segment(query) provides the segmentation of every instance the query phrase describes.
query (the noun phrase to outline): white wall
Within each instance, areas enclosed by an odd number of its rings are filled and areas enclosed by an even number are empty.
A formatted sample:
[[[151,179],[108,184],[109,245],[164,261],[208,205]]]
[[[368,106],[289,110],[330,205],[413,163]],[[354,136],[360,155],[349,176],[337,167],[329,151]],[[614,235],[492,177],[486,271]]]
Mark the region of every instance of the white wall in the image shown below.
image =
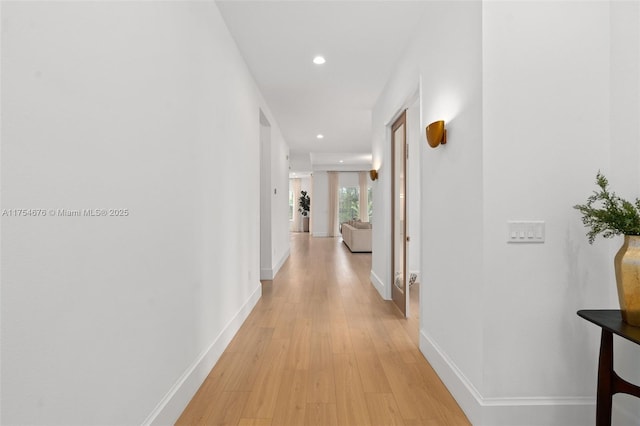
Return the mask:
[[[466,384],[472,384],[478,391],[483,388],[482,322],[483,310],[481,302],[483,293],[482,218],[482,178],[481,47],[481,5],[477,2],[458,2],[452,4],[436,3],[433,14],[429,14],[427,30],[422,33],[421,51],[430,51],[439,58],[438,65],[434,67],[432,55],[420,55],[422,128],[435,120],[444,119],[447,124],[447,144],[436,149],[429,148],[424,138],[421,153],[422,183],[421,188],[422,240],[422,255],[421,270],[426,272],[421,287],[421,349],[442,350],[446,356],[445,360],[458,367]],[[436,34],[451,34],[443,42]],[[464,330],[461,336],[453,330]]]
[[[273,260],[274,256],[271,225],[272,223],[272,202],[273,198],[272,185],[272,169],[271,126],[268,119],[261,110],[259,114],[260,129],[260,212],[260,280],[269,280],[273,278]]]
[[[289,167],[289,149],[276,124],[276,130],[273,135],[272,142],[272,181],[275,191],[273,196],[272,211],[272,221],[271,225],[274,260],[273,269],[273,278],[275,276],[289,256],[290,250],[289,241],[288,198],[289,177],[288,179]]]
[[[640,103],[640,11],[637,3],[611,2],[486,2],[480,4],[469,2],[433,2],[421,30],[406,51],[374,110],[373,161],[382,167],[375,197],[388,199],[390,177],[383,171],[390,156],[386,125],[403,105],[419,78],[423,126],[439,118],[447,120],[448,145],[433,150],[422,147],[421,181],[423,298],[421,305],[421,348],[475,425],[541,424],[548,425],[579,425],[593,423],[599,329],[576,317],[579,308],[617,308],[611,260],[621,241],[599,241],[589,246],[578,214],[571,206],[583,202],[593,189],[597,169],[604,171],[620,194],[632,198],[640,194],[640,148],[638,144]],[[384,296],[388,289],[387,226],[390,202],[381,210],[376,202],[372,280]],[[507,245],[506,222],[515,219],[546,220],[546,242],[542,245]],[[625,374],[638,382],[638,347],[618,343],[616,363]],[[638,403],[616,396],[614,424],[638,424]]]
[[[267,142],[269,152],[265,154],[268,159],[268,166],[266,172],[268,176],[267,181],[261,180],[261,197],[267,197],[262,201],[267,204],[265,220],[261,219],[261,226],[267,225],[269,235],[261,241],[261,264],[260,279],[267,280],[272,280],[288,257],[290,252],[289,243],[289,202],[288,198],[289,184],[288,174],[289,170],[289,149],[281,134],[277,125],[271,125],[262,129],[269,134],[263,139]],[[266,195],[264,189],[268,189]]]
[[[437,149],[428,149],[423,136],[419,152],[409,158],[409,167],[415,167],[416,161],[421,169],[420,195],[422,270],[420,319],[422,340],[445,353],[448,361],[457,367],[475,387],[481,388],[482,382],[482,307],[482,282],[480,278],[482,270],[481,240],[482,218],[481,200],[482,188],[482,155],[480,95],[481,83],[481,6],[474,2],[433,2],[424,22],[374,109],[374,166],[380,163],[381,171],[379,180],[374,188],[374,209],[372,281],[384,297],[390,298],[390,247],[388,243],[390,232],[390,133],[387,127],[401,108],[410,107],[409,100],[420,84],[421,128],[432,121],[446,119],[450,143]],[[418,124],[413,121],[406,122],[410,128]],[[436,67],[433,63],[433,58],[438,58]],[[464,330],[463,335],[453,330]]]
[[[259,109],[267,109],[213,2],[102,2],[2,3],[2,209],[128,208],[128,217],[2,217],[1,382],[2,424],[92,425],[109,424],[173,423],[259,297],[259,198],[246,195],[259,193]],[[242,173],[238,173],[238,159],[242,159]],[[275,129],[274,141],[282,140]]]
[[[618,194],[630,199],[637,197],[640,193],[640,124],[638,120],[640,114],[640,4],[636,2],[617,2],[610,2],[610,65],[609,69],[610,87],[610,159],[611,165],[607,175]],[[637,346],[620,339],[615,342],[615,361],[616,371],[623,377],[633,383],[640,383],[640,352]],[[617,395],[614,399],[613,425],[640,424],[640,400],[624,395]],[[621,243],[619,238],[609,244],[609,259],[613,258]],[[617,298],[613,291],[614,279],[609,265],[607,265],[611,283],[608,289],[613,299]],[[617,308],[616,301],[610,306]],[[601,239],[597,244],[605,244]]]
[[[572,3],[545,3],[523,2],[516,5],[489,2],[484,5],[484,104],[485,302],[485,358],[486,396],[534,397],[541,396],[592,396],[595,375],[593,367],[597,350],[589,325],[575,315],[576,311],[586,306],[614,307],[611,282],[611,263],[605,243],[588,246],[578,213],[570,207],[583,202],[593,189],[597,169],[607,172],[609,159],[609,6],[607,2]],[[505,243],[506,222],[512,219],[538,219],[546,221],[546,241],[544,245],[510,245]]]
[[[311,178],[309,177],[303,177],[305,178],[300,178],[301,186],[301,191],[307,191],[307,192],[309,196],[313,195],[311,193],[312,188],[311,183]]]
[[[420,186],[421,182],[420,178],[422,169],[420,154],[423,141],[420,114],[419,99],[416,99],[413,105],[410,106],[407,111],[407,141],[409,153],[409,158],[407,162],[407,217],[408,235],[411,239],[408,243],[408,269],[410,273],[415,273],[418,277],[419,282],[421,278],[420,268],[421,258],[421,225],[422,221],[421,208],[421,195]]]
[[[359,176],[358,172],[340,172],[338,178],[339,183],[339,187],[354,187],[359,188]]]

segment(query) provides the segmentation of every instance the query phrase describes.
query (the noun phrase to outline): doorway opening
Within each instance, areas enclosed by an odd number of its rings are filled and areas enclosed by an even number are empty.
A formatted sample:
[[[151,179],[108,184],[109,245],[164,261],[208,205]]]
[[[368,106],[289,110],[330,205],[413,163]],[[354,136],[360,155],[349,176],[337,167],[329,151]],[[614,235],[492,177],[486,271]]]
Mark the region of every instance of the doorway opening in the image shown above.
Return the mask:
[[[272,260],[271,215],[271,126],[268,120],[262,111],[260,111],[259,119],[260,125],[260,280],[272,280]]]
[[[420,155],[421,142],[419,90],[405,102],[405,109],[400,111],[390,126],[392,177],[391,189],[392,193],[391,216],[392,223],[391,256],[391,299],[407,319],[408,327],[410,327],[417,343],[419,339],[419,323],[421,300],[420,290],[422,277],[421,270],[421,197],[420,184],[421,180]]]
[[[392,283],[391,287],[392,299],[394,303],[406,318],[409,294],[407,288],[407,242],[409,238],[407,234],[406,207],[406,164],[407,150],[406,133],[406,111],[405,109],[392,125],[391,129],[392,175],[392,247],[391,251],[392,267]]]

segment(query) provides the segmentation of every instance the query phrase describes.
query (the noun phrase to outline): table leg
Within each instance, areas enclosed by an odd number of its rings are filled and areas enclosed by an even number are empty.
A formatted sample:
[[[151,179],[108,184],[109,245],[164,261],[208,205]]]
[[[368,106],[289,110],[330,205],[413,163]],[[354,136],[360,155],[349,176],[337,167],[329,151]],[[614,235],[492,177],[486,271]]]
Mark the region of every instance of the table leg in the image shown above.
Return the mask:
[[[613,337],[612,333],[602,328],[601,341],[599,359],[597,393],[596,420],[596,426],[611,426],[612,401],[613,393],[613,379],[615,375],[613,368]]]

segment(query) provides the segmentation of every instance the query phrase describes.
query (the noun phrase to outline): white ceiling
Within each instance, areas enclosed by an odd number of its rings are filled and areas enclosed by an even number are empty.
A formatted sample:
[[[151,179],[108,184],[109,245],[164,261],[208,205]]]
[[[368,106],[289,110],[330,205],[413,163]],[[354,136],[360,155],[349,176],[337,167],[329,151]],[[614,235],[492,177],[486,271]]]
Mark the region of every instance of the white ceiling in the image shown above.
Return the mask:
[[[329,161],[362,162],[362,154],[371,154],[371,112],[376,101],[424,11],[428,1],[335,1],[325,0],[271,1],[219,0],[217,4],[290,148],[292,171],[310,170]],[[326,64],[319,66],[311,62],[316,54],[326,57]],[[320,133],[325,137],[320,140],[315,137]]]

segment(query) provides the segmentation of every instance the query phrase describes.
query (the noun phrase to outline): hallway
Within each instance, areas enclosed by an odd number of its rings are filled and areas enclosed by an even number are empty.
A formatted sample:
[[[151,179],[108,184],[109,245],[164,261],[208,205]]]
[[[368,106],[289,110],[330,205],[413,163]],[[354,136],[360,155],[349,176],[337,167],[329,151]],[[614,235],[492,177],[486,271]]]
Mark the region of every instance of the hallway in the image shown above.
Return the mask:
[[[437,426],[470,424],[417,347],[417,328],[401,317],[391,302],[383,301],[369,281],[371,254],[351,254],[338,238],[310,238],[308,233],[293,233],[291,237],[291,255],[274,280],[263,282],[262,297],[178,421],[177,425],[297,425],[428,425]]]

